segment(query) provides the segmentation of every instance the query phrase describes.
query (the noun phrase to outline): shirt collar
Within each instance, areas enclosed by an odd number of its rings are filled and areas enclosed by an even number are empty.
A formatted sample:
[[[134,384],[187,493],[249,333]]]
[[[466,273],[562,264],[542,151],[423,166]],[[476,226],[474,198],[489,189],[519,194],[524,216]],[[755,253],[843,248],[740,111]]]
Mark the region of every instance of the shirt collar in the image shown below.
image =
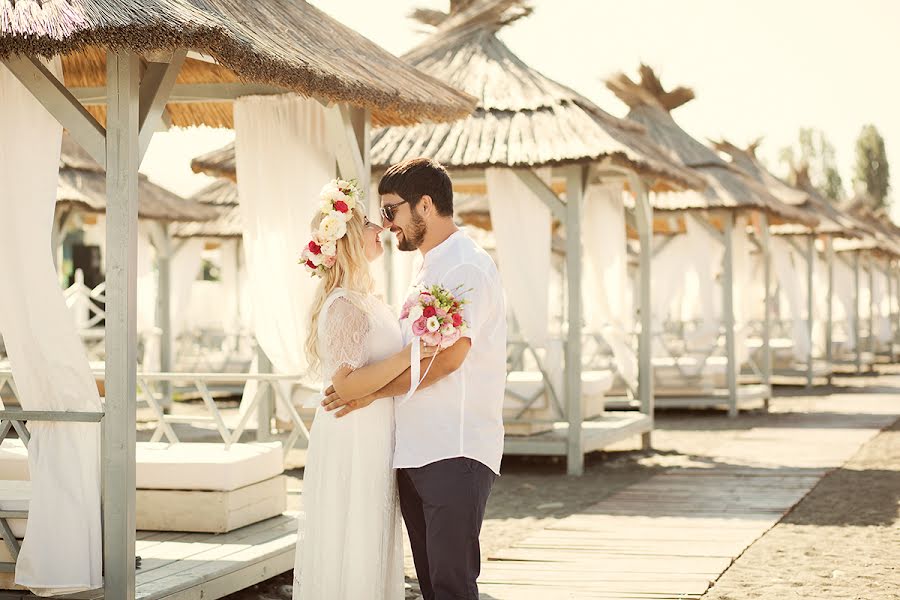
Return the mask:
[[[424,255],[422,266],[432,264],[443,256],[450,250],[457,240],[465,235],[462,230],[457,230],[441,243],[433,248]]]

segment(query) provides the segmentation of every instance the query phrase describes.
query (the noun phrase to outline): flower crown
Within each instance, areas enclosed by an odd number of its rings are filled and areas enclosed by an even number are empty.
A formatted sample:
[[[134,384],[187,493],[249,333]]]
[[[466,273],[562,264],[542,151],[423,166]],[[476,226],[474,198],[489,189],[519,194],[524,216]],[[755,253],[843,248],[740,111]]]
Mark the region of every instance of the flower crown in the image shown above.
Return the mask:
[[[339,179],[334,179],[325,185],[320,192],[320,211],[324,215],[311,240],[303,251],[299,261],[312,276],[323,277],[326,271],[336,264],[337,241],[346,235],[347,230],[346,225],[362,197],[356,182]]]

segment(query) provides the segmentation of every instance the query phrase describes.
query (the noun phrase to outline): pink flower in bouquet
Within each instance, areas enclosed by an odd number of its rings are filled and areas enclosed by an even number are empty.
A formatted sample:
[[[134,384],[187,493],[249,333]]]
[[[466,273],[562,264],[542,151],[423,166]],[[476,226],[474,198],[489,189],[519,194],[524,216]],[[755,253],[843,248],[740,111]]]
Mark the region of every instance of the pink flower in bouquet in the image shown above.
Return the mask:
[[[442,341],[442,337],[439,331],[433,332],[427,332],[420,337],[428,346],[439,346]]]
[[[426,318],[422,317],[412,323],[412,329],[413,335],[418,336],[422,336],[427,333],[428,333],[427,322]]]
[[[433,317],[437,314],[437,310],[432,306],[426,306],[423,311],[423,315],[425,318],[429,318]]]
[[[457,312],[452,315],[452,323],[455,328],[456,328],[460,327],[463,323],[463,319],[461,314]]]
[[[444,319],[448,316],[448,312],[443,309],[439,308],[437,309],[436,310],[436,314],[439,318],[443,320]]]
[[[461,335],[459,330],[454,328],[452,333],[446,334],[442,334],[440,344],[439,344],[441,349],[445,349],[453,345],[457,341],[458,341]]]

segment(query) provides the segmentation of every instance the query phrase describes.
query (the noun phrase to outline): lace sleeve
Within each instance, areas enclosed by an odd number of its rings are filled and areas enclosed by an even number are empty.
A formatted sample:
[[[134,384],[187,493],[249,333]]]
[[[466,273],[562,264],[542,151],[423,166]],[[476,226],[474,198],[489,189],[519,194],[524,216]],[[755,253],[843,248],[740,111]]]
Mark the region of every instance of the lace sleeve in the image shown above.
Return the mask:
[[[322,327],[320,338],[322,361],[325,375],[331,377],[336,371],[345,366],[353,369],[357,369],[367,364],[369,358],[368,339],[371,325],[367,313],[344,297],[338,297],[331,305],[326,312]]]

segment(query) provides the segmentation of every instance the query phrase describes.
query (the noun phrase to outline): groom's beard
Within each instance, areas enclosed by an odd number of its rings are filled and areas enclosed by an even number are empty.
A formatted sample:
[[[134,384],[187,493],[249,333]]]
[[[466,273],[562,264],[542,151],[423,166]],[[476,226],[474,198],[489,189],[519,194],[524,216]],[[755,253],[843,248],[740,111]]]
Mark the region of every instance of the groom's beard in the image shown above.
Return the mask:
[[[402,251],[415,251],[420,247],[424,239],[427,228],[426,224],[423,218],[414,212],[412,216],[412,220],[408,230],[401,228],[402,238],[398,238],[398,248]]]

